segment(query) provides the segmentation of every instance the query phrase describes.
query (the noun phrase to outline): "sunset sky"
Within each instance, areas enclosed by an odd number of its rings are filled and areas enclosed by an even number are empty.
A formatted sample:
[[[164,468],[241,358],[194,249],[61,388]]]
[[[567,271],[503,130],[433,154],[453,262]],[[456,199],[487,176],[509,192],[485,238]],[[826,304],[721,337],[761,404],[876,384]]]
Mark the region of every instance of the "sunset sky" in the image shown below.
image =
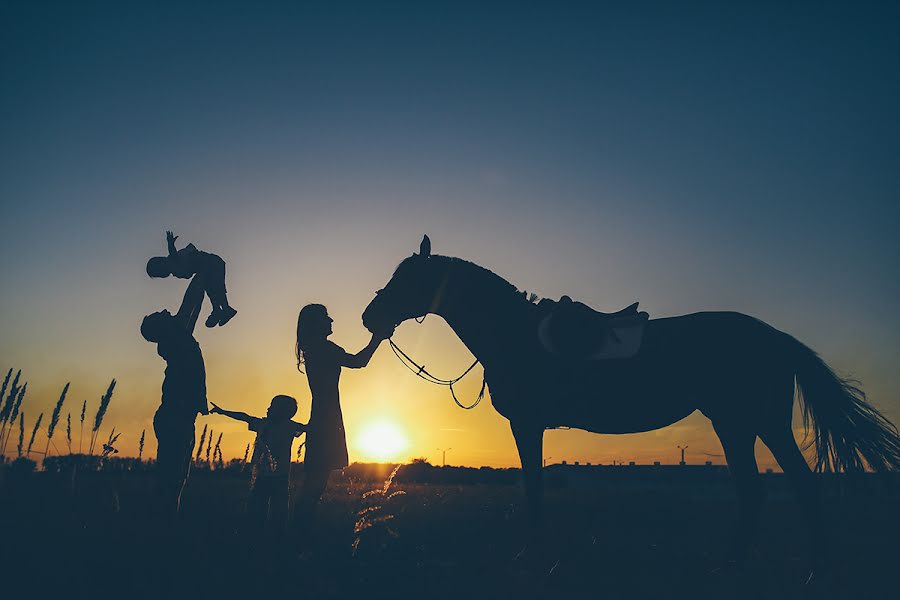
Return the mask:
[[[292,355],[297,313],[306,302],[325,303],[335,320],[333,340],[353,352],[369,340],[359,315],[395,267],[429,233],[434,253],[465,258],[489,268],[521,289],[555,299],[564,293],[608,312],[636,301],[655,318],[705,310],[737,310],[760,318],[815,348],[837,371],[860,378],[873,404],[900,423],[900,68],[900,5],[841,3],[572,3],[272,3],[20,2],[0,6],[0,196],[3,206],[0,245],[0,369],[23,369],[26,428],[51,409],[66,381],[73,382],[64,412],[76,417],[84,398],[91,414],[111,377],[119,381],[101,436],[115,425],[123,454],[135,454],[142,429],[148,428],[147,455],[156,455],[151,429],[165,364],[137,330],[144,314],[178,307],[186,281],[149,279],[143,270],[148,257],[165,253],[165,229],[227,260],[229,298],[240,314],[225,328],[197,328],[207,367],[210,401],[261,416],[275,393],[298,397],[301,421],[309,416],[310,393]],[[446,390],[415,379],[384,345],[366,370],[344,372],[341,390],[351,460],[426,458],[467,465],[514,466],[519,464],[507,422],[486,401],[469,413],[456,408]],[[688,461],[721,460],[721,448],[704,416],[696,414],[666,429],[641,435],[603,436],[574,431],[548,431],[544,456],[556,461],[678,461],[677,445],[689,445]],[[394,339],[438,376],[456,376],[474,360],[444,322],[433,317],[401,325]],[[222,433],[225,459],[241,455],[253,436],[239,423],[217,416],[197,419]],[[381,457],[370,449],[378,430],[407,441]],[[459,388],[462,398],[473,398],[481,382],[479,368]]]

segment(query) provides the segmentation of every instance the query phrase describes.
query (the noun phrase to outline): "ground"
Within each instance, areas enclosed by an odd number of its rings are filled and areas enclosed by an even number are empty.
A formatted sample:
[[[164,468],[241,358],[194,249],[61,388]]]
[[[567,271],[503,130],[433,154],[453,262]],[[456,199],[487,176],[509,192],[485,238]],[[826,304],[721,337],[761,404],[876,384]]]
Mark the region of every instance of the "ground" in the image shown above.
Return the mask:
[[[871,484],[841,494],[830,488],[826,510],[832,525],[833,569],[822,578],[804,586],[808,571],[800,512],[780,475],[766,477],[770,492],[754,557],[742,571],[723,560],[735,498],[728,481],[623,480],[601,485],[571,484],[548,490],[548,527],[544,545],[520,554],[526,540],[524,497],[518,485],[430,485],[395,482],[388,492],[406,491],[386,501],[383,494],[362,495],[380,486],[370,482],[334,480],[324,500],[312,550],[298,556],[289,537],[285,544],[256,536],[243,525],[242,506],[247,487],[246,477],[198,471],[190,480],[180,521],[170,528],[150,515],[152,484],[149,473],[83,473],[74,480],[63,474],[36,473],[0,483],[0,533],[2,540],[3,589],[39,597],[103,598],[258,597],[262,595],[310,598],[514,598],[518,597],[639,599],[816,598],[886,598],[900,590],[898,531],[900,527],[896,493]],[[357,535],[353,531],[361,509],[380,506],[369,515],[388,517]],[[389,524],[398,537],[392,537],[384,526]],[[359,538],[356,555],[351,546]]]

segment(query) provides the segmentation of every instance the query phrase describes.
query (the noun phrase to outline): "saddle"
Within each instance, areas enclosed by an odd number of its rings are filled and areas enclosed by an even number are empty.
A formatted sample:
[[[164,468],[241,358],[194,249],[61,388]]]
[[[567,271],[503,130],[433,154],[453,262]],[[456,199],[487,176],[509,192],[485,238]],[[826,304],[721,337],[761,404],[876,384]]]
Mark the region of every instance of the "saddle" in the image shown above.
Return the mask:
[[[540,320],[538,327],[538,337],[542,345],[552,354],[572,360],[596,360],[616,358],[629,358],[635,356],[640,349],[645,327],[650,314],[638,310],[638,302],[616,312],[608,313],[597,311],[582,303],[574,301],[567,296],[562,296],[558,302],[543,300],[538,305],[548,313]]]

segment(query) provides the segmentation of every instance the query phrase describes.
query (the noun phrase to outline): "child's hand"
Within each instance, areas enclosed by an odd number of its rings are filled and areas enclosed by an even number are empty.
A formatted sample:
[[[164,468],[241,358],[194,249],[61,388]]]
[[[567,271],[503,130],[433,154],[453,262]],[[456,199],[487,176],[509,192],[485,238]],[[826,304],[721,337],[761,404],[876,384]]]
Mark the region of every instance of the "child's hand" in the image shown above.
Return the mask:
[[[167,231],[166,234],[167,242],[170,243],[174,243],[178,238],[178,236],[175,236],[172,231]]]

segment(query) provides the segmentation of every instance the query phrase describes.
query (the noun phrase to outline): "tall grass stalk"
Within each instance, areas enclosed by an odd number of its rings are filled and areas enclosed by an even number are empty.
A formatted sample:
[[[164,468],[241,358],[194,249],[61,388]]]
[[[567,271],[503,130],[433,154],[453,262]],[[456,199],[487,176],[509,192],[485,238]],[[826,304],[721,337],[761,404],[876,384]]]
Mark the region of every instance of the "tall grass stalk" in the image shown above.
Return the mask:
[[[2,440],[6,432],[8,419],[11,413],[12,407],[18,395],[18,383],[21,373],[20,369],[16,374],[8,395],[5,401],[0,408],[0,440]],[[0,400],[2,400],[2,395],[0,395]],[[4,391],[5,389],[5,382],[4,384]]]
[[[79,454],[83,453],[82,452],[83,433],[85,417],[86,413],[86,400],[87,399],[83,400],[83,404],[80,417],[80,427],[79,450]]]
[[[212,445],[212,440],[214,432],[211,429],[207,441],[207,446],[205,456],[206,462],[208,467],[210,464],[210,457]]]
[[[399,534],[388,523],[396,517],[391,511],[389,505],[393,499],[406,494],[403,490],[390,491],[396,476],[402,465],[398,464],[392,471],[381,487],[365,492],[362,496],[363,505],[357,513],[354,529],[355,539],[351,546],[353,555],[357,554],[364,537],[370,537],[384,545],[382,532],[393,538],[398,538]]]
[[[20,408],[26,393],[28,383],[26,382],[23,387],[19,391],[15,404],[13,405],[12,412],[10,418],[10,423],[14,423],[19,413]]]
[[[112,397],[116,383],[116,379],[112,379],[105,394],[101,398],[99,407],[94,420],[94,424],[92,428],[91,439],[89,454],[93,456],[93,451],[98,433]]]
[[[4,395],[5,395],[13,370],[14,369],[10,368],[7,373],[2,384],[0,387],[0,401],[2,401]]]
[[[243,461],[245,465],[248,461],[250,446],[249,442],[245,449],[245,454],[244,452]]]
[[[204,424],[204,427],[202,431],[195,458],[195,463],[199,465],[201,458],[203,446],[204,446],[207,433],[207,424]]]
[[[71,456],[72,450],[71,425],[71,411],[67,415],[67,422],[66,433],[68,452]]]
[[[5,423],[9,415],[18,390],[18,382],[21,374],[21,370],[19,370],[16,375],[8,396],[0,409],[0,421]],[[8,386],[10,374],[12,370],[11,368],[6,377],[2,386],[2,394],[0,394],[0,400],[1,402],[6,391]]]
[[[24,436],[24,411],[19,413],[19,435],[17,449],[17,456],[20,457],[22,456]]]
[[[221,451],[220,446],[222,439],[223,435],[221,432],[218,437],[214,448],[213,455],[213,461],[216,462],[221,455]]]
[[[2,440],[2,445],[0,445],[0,454],[5,454],[7,443],[8,445],[9,438],[12,434],[12,429],[15,423],[16,417],[19,413],[19,410],[27,390],[27,381],[18,391],[16,395],[16,399],[12,407],[11,414],[8,418],[9,423],[6,438]]]
[[[115,433],[115,427],[113,427],[109,435],[108,441],[102,445],[102,449],[101,458],[107,458],[109,455],[118,453],[118,449],[114,447],[115,442],[116,442],[122,433]]]
[[[27,447],[27,456],[30,456],[35,438],[37,432],[40,427],[42,421],[43,413],[41,413],[38,418],[33,429],[29,443]]]
[[[138,456],[139,461],[141,461],[144,447],[145,439],[145,434],[146,430],[144,429],[142,432],[139,442],[139,458]]]
[[[18,391],[16,395],[16,399],[12,407],[11,414],[8,418],[9,425],[6,437],[0,446],[0,453],[5,455],[6,447],[9,441],[9,438],[12,434],[12,429],[15,425],[15,421],[27,390],[27,381]]]
[[[52,412],[50,421],[48,425],[47,442],[44,455],[45,459],[49,454],[49,447],[59,420],[63,404],[70,386],[70,382],[67,382],[62,391],[59,399]]]

